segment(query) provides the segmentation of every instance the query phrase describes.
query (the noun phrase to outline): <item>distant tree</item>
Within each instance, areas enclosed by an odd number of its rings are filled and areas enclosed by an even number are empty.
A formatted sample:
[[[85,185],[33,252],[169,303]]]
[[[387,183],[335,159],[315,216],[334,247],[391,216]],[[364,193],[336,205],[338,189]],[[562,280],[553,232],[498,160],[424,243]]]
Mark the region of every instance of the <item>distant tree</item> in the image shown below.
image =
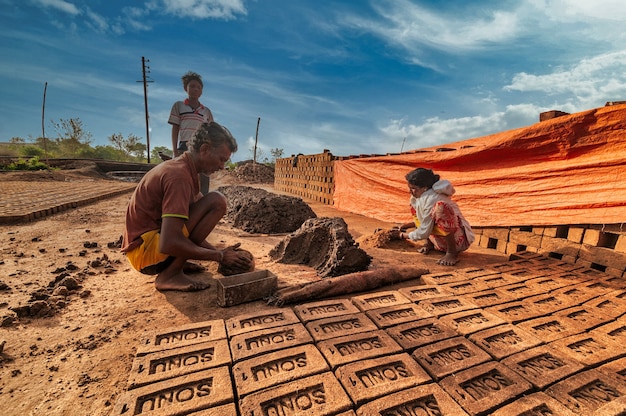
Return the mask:
[[[282,158],[284,151],[282,148],[272,148],[270,151],[270,153],[272,157],[272,161],[274,164],[277,159]]]
[[[133,159],[143,161],[145,158],[147,147],[144,143],[141,143],[141,139],[137,136],[130,134],[125,138],[121,133],[115,133],[108,137],[114,148],[119,151],[123,158],[122,160],[127,161]]]
[[[126,157],[125,153],[114,147],[110,145],[102,146],[104,145],[99,145],[94,148],[94,158],[109,160],[124,161]]]
[[[61,119],[57,122],[52,121],[53,126],[59,137],[55,138],[62,156],[76,156],[83,147],[88,147],[92,141],[92,134],[83,127],[82,121],[78,118],[73,118],[69,119]]]
[[[24,144],[25,142],[25,140],[23,138],[19,137],[12,137],[9,141],[10,144]]]
[[[151,161],[154,163],[159,163],[160,159],[159,152],[168,156],[173,157],[173,152],[169,147],[163,146],[157,146],[152,149],[150,154],[151,156]]]

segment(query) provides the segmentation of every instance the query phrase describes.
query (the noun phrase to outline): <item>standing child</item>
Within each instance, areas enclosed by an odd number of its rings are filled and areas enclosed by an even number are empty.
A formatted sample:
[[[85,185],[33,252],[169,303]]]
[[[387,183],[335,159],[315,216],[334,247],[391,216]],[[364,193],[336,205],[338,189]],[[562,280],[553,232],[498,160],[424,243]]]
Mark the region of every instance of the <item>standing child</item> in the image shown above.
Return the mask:
[[[176,101],[172,107],[168,123],[172,125],[171,135],[174,157],[178,156],[187,150],[187,143],[201,124],[215,121],[209,108],[201,104],[199,99],[203,91],[203,84],[201,76],[194,72],[188,71],[182,78],[183,87],[188,96],[184,101]],[[203,195],[207,194],[209,190],[209,177],[201,173],[200,176],[200,190]]]
[[[448,180],[440,180],[440,176],[434,173],[431,169],[418,168],[406,174],[406,178],[411,196],[410,201],[411,211],[415,221],[400,226],[397,232],[399,238],[414,241],[427,239],[426,244],[417,251],[423,254],[430,252],[433,248],[446,253],[437,263],[443,265],[455,265],[458,261],[458,253],[468,249],[473,242],[475,237],[470,225],[463,216],[457,204],[449,198],[455,193],[453,185]],[[416,229],[409,233],[404,232],[411,227]]]

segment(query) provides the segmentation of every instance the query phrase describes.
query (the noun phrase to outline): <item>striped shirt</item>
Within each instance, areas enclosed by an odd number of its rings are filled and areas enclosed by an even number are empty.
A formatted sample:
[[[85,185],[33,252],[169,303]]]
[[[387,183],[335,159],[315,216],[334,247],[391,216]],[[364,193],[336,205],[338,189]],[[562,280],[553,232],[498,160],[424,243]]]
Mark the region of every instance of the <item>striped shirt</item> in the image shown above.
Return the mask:
[[[201,104],[195,109],[189,104],[189,100],[185,98],[185,101],[178,101],[173,104],[168,122],[170,124],[179,126],[178,143],[187,142],[193,135],[199,126],[203,123],[214,121],[213,116],[210,109]]]

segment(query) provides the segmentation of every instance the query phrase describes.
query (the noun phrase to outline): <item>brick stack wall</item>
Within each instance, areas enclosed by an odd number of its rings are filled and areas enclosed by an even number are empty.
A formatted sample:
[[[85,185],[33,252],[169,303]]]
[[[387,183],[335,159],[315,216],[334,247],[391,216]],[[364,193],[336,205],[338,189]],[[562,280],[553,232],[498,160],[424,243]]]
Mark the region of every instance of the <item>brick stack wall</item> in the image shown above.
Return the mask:
[[[295,196],[319,202],[333,206],[334,180],[334,175],[333,162],[335,158],[327,149],[322,154],[306,155],[299,155],[288,158],[278,159],[275,166],[275,177],[274,186],[276,190],[288,193]]]
[[[571,263],[605,272],[610,275],[618,277],[626,277],[626,228],[622,228],[623,224],[604,227],[584,226],[523,227],[475,228],[476,242],[480,247],[494,249],[502,253],[509,254],[521,251],[537,253]]]

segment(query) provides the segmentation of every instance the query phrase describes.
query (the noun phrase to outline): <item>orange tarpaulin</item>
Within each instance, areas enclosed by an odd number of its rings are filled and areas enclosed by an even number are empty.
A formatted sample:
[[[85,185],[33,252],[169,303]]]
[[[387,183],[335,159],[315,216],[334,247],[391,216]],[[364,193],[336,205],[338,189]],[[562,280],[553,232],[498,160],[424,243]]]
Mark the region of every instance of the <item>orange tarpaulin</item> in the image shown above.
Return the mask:
[[[456,188],[455,200],[471,225],[480,227],[507,226],[537,226],[579,224],[614,224],[626,222],[626,105],[614,105],[564,116],[541,122],[531,126],[450,144],[437,148],[429,148],[395,155],[366,157],[335,161],[335,188],[333,196],[335,208],[385,221],[403,223],[411,220],[408,203],[410,197],[405,179],[405,174],[417,167],[431,168],[444,179],[450,180]]]

